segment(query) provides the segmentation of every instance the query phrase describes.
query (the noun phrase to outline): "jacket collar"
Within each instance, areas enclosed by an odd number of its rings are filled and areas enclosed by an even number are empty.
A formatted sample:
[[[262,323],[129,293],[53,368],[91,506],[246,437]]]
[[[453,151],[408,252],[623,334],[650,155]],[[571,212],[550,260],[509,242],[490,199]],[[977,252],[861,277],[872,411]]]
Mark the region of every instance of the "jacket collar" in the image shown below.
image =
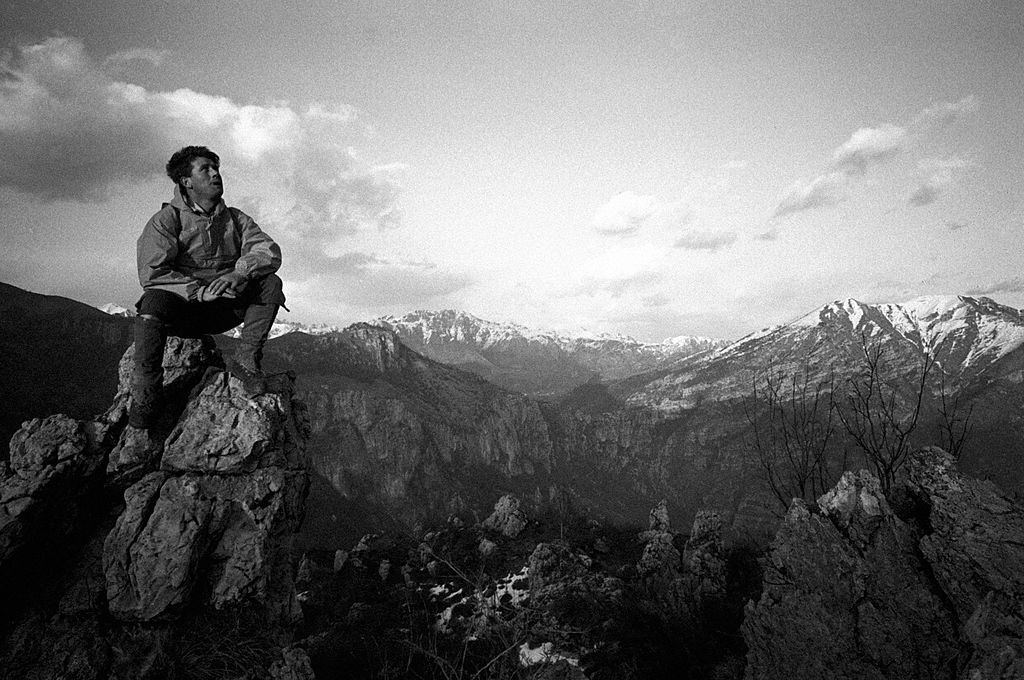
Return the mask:
[[[179,210],[187,210],[196,214],[201,215],[205,214],[200,209],[185,198],[181,191],[180,186],[176,184],[174,190],[174,194],[170,203]],[[215,208],[212,214],[216,215],[227,208],[222,198]]]

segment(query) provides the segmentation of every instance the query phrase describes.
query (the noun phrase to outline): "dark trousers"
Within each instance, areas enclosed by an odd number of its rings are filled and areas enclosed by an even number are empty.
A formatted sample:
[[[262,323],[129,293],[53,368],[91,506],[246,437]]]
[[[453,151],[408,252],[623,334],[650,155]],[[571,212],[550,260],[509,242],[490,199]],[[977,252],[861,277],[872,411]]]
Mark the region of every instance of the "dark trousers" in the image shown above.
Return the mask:
[[[207,302],[191,302],[173,293],[158,289],[146,290],[136,305],[137,314],[154,317],[162,323],[167,334],[182,337],[195,337],[226,332],[242,323],[249,307],[253,305],[270,305],[283,306],[285,302],[281,279],[274,273],[263,278],[250,281],[238,298],[221,298]]]

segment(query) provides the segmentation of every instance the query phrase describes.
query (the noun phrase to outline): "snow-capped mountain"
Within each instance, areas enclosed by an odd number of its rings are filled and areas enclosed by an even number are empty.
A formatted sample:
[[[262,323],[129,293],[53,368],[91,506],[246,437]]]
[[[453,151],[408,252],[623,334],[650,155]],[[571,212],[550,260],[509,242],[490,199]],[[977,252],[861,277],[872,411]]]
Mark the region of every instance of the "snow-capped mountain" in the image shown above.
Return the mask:
[[[725,347],[702,356],[634,390],[628,396],[629,405],[652,407],[665,412],[685,409],[706,398],[718,400],[733,399],[749,393],[755,374],[770,368],[787,374],[808,372],[815,379],[824,381],[831,372],[840,377],[852,375],[861,366],[863,342],[883,350],[890,377],[912,384],[926,354],[935,360],[932,378],[960,385],[1017,370],[1024,338],[1024,312],[998,304],[991,299],[962,296],[928,296],[896,304],[868,304],[852,299],[833,302],[788,323],[750,334]]]
[[[114,303],[108,303],[97,307],[100,311],[112,316],[131,317],[135,316],[135,312]]]
[[[643,343],[631,338],[608,335],[575,336],[552,331],[531,329],[517,324],[492,322],[455,310],[412,312],[401,317],[387,316],[370,322],[395,331],[405,345],[433,359],[473,371],[507,388],[539,396],[565,393],[575,387],[596,379],[618,379],[668,366],[677,360],[724,346],[724,341],[682,335],[660,343]]]
[[[340,327],[332,325],[320,324],[307,324],[300,322],[279,320],[273,325],[269,335],[270,338],[276,338],[291,332],[300,332],[312,335],[323,335],[340,331]],[[96,308],[101,311],[112,316],[127,317],[135,317],[135,312],[113,303],[108,303]],[[241,326],[229,331],[224,335],[235,338],[239,337]]]
[[[334,325],[320,324],[306,324],[301,322],[289,321],[282,321],[278,320],[273,325],[269,334],[269,338],[273,339],[294,332],[300,332],[309,335],[325,335],[340,332],[342,328]],[[241,325],[225,333],[229,337],[236,338],[240,337]]]

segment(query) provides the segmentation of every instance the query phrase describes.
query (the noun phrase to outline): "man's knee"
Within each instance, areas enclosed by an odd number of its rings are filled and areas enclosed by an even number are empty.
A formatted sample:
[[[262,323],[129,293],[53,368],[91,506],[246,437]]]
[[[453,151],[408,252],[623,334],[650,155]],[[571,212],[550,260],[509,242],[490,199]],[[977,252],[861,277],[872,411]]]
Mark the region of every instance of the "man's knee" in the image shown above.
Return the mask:
[[[273,273],[252,282],[257,286],[256,304],[271,304],[281,306],[285,305],[285,297],[283,291],[283,283],[280,277]]]
[[[178,296],[167,291],[156,289],[158,290],[146,290],[136,305],[137,316],[154,319],[167,323],[178,316],[185,301]]]

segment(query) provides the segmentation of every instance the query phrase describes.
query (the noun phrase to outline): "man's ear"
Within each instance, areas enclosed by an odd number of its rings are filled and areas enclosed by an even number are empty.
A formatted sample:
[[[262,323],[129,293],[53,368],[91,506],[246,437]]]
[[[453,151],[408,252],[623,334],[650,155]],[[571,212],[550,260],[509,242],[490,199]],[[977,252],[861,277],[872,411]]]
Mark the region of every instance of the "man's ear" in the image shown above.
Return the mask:
[[[188,190],[192,188],[191,178],[187,176],[180,178],[179,183],[180,188],[184,190]]]

